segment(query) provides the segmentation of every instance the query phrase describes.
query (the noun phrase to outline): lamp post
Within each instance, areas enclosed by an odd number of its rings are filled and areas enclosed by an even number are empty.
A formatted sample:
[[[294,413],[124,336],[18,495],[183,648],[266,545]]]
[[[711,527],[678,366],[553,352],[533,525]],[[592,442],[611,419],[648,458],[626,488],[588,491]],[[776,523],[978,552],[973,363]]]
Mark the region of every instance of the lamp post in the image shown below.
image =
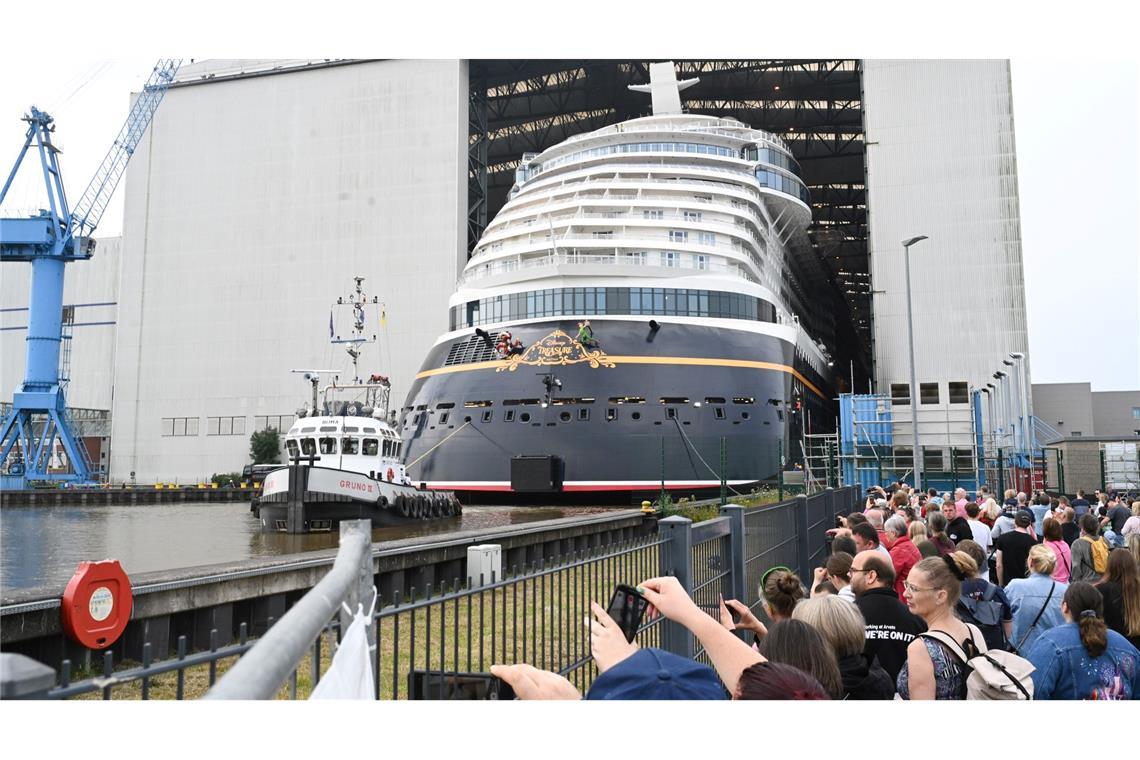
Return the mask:
[[[909,255],[909,248],[918,242],[929,238],[921,234],[903,241],[904,251],[906,284],[910,370],[910,393],[912,413],[913,448],[912,452],[913,468],[915,479],[915,491],[921,490],[922,470],[922,458],[919,440],[918,411],[918,401],[915,373],[914,338]]]

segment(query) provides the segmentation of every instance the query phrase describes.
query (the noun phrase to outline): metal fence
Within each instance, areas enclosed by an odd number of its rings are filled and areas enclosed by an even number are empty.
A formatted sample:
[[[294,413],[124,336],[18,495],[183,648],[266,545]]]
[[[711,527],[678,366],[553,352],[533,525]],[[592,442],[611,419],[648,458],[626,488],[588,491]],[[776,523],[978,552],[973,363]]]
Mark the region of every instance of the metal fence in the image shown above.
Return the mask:
[[[720,597],[740,599],[754,609],[759,603],[759,576],[774,564],[794,568],[810,584],[811,569],[826,559],[826,533],[837,515],[857,508],[857,490],[851,486],[755,508],[727,505],[717,518],[696,524],[679,516],[659,520],[658,534],[563,556],[553,563],[506,570],[503,577],[457,579],[378,601],[372,628],[377,649],[372,671],[378,699],[407,699],[413,671],[486,672],[491,664],[524,662],[563,674],[584,693],[598,673],[592,659],[587,624],[591,600],[605,607],[617,583],[633,585],[656,575],[675,575],[701,608],[717,617]],[[208,668],[208,676],[191,692],[210,687],[210,697],[303,698],[318,683],[348,618],[338,619],[340,602],[361,602],[373,578],[360,565],[371,561],[370,554],[342,533],[342,546],[333,571],[258,640],[248,640],[243,622],[238,642],[221,645],[214,635],[209,652],[187,653],[184,636],[178,641],[178,658],[152,663],[145,648],[143,665],[116,671],[109,652],[104,655],[103,674],[72,682],[70,663],[65,661],[58,683],[42,696],[59,699],[89,694],[108,698],[183,698],[187,693],[187,672]],[[639,645],[658,647],[707,662],[688,630],[661,618],[644,622],[636,637]]]

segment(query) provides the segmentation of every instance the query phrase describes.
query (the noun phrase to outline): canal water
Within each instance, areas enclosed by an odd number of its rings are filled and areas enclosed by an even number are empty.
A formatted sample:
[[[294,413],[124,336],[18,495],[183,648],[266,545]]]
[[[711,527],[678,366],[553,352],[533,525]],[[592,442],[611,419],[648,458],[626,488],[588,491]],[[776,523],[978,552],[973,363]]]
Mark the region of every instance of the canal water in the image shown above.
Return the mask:
[[[169,504],[165,505],[134,505],[5,507],[0,513],[0,594],[5,596],[20,589],[65,585],[81,561],[118,559],[128,575],[336,548],[338,532],[307,535],[262,533],[246,502]],[[597,507],[571,507],[567,508],[468,506],[460,517],[420,522],[406,526],[375,528],[372,540],[376,542],[450,533],[454,531],[492,528],[606,511]]]

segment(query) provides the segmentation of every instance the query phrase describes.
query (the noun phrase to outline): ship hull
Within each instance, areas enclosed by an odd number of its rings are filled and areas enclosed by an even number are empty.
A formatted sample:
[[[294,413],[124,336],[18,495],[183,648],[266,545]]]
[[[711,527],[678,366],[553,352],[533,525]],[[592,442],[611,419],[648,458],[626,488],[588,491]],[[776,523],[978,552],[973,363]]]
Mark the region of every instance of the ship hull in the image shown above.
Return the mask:
[[[710,324],[662,322],[655,331],[646,319],[614,320],[592,319],[597,347],[584,347],[576,339],[576,320],[550,320],[507,327],[528,348],[521,356],[498,359],[470,334],[441,342],[429,353],[400,414],[409,477],[434,489],[453,490],[464,502],[563,503],[571,502],[626,503],[660,492],[662,485],[677,496],[718,491],[722,474],[736,490],[777,479],[782,457],[787,467],[798,457],[801,428],[807,419],[831,422],[829,383],[797,358],[794,344],[780,336]],[[539,491],[520,489],[512,477],[512,461],[520,457],[555,457],[556,485]],[[552,376],[562,383],[548,394],[543,378]]]

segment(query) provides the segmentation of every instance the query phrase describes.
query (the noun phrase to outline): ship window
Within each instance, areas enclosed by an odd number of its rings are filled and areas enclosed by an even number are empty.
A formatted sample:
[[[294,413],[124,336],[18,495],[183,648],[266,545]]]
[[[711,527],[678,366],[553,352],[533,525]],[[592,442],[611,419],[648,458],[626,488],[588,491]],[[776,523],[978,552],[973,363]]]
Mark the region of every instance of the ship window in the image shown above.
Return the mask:
[[[666,419],[676,419],[677,415],[677,409],[673,407],[666,407]]]
[[[470,400],[464,402],[464,408],[479,408],[492,406],[493,401],[487,400]]]
[[[520,422],[525,423],[529,422],[531,418],[530,414],[526,412],[522,412],[519,417]]]
[[[366,438],[363,442],[363,454],[366,456],[376,456],[379,449],[379,441],[374,438]]]
[[[607,421],[613,421],[617,419],[618,415],[618,410],[614,408],[607,408],[605,417]]]
[[[315,432],[316,430],[315,426],[310,426],[308,427],[303,427],[300,432],[305,433]]]
[[[659,399],[661,404],[685,404],[689,403],[689,398],[685,397],[662,397]]]
[[[541,403],[540,399],[535,398],[531,399],[522,399],[518,402],[523,405],[538,405]]]
[[[452,402],[443,402],[445,403],[440,403],[436,405],[436,409],[449,409],[454,408],[455,404]]]
[[[343,428],[343,432],[347,433],[352,432],[352,433],[359,432],[359,428],[355,427],[346,426]]]
[[[640,420],[641,416],[640,412],[634,412],[630,415],[633,420]]]
[[[588,408],[582,408],[578,410],[578,419],[584,421],[589,419],[590,411]]]
[[[726,399],[723,397],[705,397],[704,401],[708,404],[722,404],[726,403]]]
[[[487,410],[482,413],[481,421],[485,423],[492,421],[493,411]]]
[[[335,454],[337,451],[336,439],[331,437],[323,437],[319,439],[320,447],[320,452],[322,455],[327,454]]]
[[[568,412],[563,412],[559,414],[559,419],[563,422],[567,422],[571,421],[572,415]]]
[[[672,251],[665,251],[661,253],[661,265],[665,267],[675,267],[677,264],[677,254]]]
[[[746,411],[745,411],[741,413],[741,419],[746,420],[750,419],[750,413]]]
[[[427,409],[427,405],[418,405],[414,407],[416,411],[422,411]]]
[[[733,397],[733,403],[735,404],[750,405],[754,403],[754,397]]]
[[[892,405],[910,405],[910,392],[908,384],[896,384],[890,384],[891,401]]]
[[[300,441],[302,454],[307,455],[316,455],[316,443],[314,439],[310,438],[305,438]]]
[[[378,431],[374,428],[365,427],[364,429],[363,427],[363,432],[368,433],[375,433]]]
[[[725,411],[723,407],[714,407],[714,413],[716,419],[725,419],[726,417]]]
[[[441,425],[446,424],[449,418],[449,413],[445,412],[440,416],[439,423]]]
[[[299,451],[297,443],[295,440],[286,440],[286,447],[289,457],[296,457]]]
[[[329,426],[320,426],[320,432],[336,432],[338,428],[334,425]]]
[[[609,403],[614,404],[641,404],[645,403],[644,397],[626,396],[620,397],[612,397],[609,399]]]
[[[512,422],[514,420],[515,412],[512,408],[511,410],[505,410],[504,415],[504,421],[508,422]]]
[[[521,402],[517,399],[507,399],[503,401],[503,406],[512,406],[517,405]]]
[[[342,445],[342,452],[347,455],[354,455],[358,453],[359,449],[359,439],[352,437],[344,437]]]

